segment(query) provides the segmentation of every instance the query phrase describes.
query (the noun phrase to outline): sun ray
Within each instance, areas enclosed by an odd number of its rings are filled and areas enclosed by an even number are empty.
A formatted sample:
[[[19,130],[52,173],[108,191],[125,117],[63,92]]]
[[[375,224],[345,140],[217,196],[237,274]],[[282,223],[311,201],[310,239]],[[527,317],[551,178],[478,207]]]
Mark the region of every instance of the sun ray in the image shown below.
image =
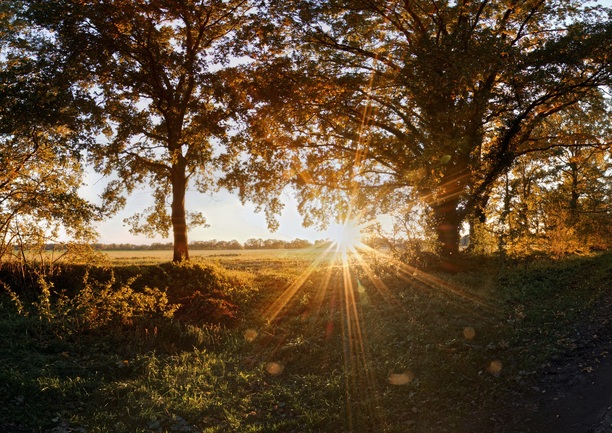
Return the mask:
[[[381,383],[372,366],[377,362],[368,343],[369,311],[373,311],[363,303],[364,299],[374,299],[378,302],[385,302],[394,308],[381,310],[391,314],[399,320],[412,320],[415,312],[411,310],[411,305],[399,297],[396,289],[388,287],[383,277],[379,276],[379,268],[374,264],[373,259],[393,270],[395,275],[404,280],[415,290],[444,293],[455,299],[468,302],[457,302],[458,307],[465,308],[476,305],[484,312],[496,312],[494,308],[484,299],[446,281],[441,277],[404,263],[384,251],[375,250],[366,244],[362,230],[372,223],[360,224],[355,220],[348,218],[334,228],[336,232],[330,239],[329,243],[295,279],[283,289],[281,294],[265,308],[264,316],[269,326],[278,322],[283,311],[299,294],[309,280],[317,281],[318,287],[305,309],[300,314],[305,318],[317,317],[321,311],[329,311],[330,316],[320,329],[327,344],[333,344],[333,336],[340,334],[342,343],[343,375],[346,399],[344,404],[346,421],[349,431],[385,425],[386,414],[381,410],[382,404],[381,386],[390,384],[396,386],[410,384],[415,378],[410,368],[399,372],[390,372],[386,382]],[[284,342],[291,337],[290,331],[278,332],[269,340],[272,344],[267,349],[271,374],[282,374],[287,367],[283,363],[282,354],[279,359],[276,354],[281,353]],[[370,298],[368,293],[377,293],[376,298]],[[329,302],[328,310],[324,307],[325,302]],[[338,324],[340,329],[334,330]]]
[[[331,244],[326,250],[317,256],[313,262],[309,265],[307,269],[302,272],[283,292],[264,312],[264,316],[269,323],[272,323],[280,313],[292,299],[300,288],[306,282],[313,272],[319,269],[319,265],[326,259],[326,255],[330,252],[333,247]]]
[[[374,374],[369,365],[369,354],[364,319],[360,312],[360,307],[356,293],[354,281],[347,255],[342,255],[342,288],[344,293],[342,310],[342,334],[344,350],[345,378],[345,383],[347,395],[346,403],[347,419],[349,426],[349,431],[353,431],[356,411],[354,407],[357,402],[362,410],[364,405],[367,409],[370,422],[374,421],[375,425],[379,426],[384,424],[384,417],[382,412],[376,408],[381,408],[380,394]]]
[[[361,250],[374,254],[384,259],[398,270],[398,275],[405,281],[412,283],[417,282],[428,289],[442,291],[446,292],[492,312],[497,312],[498,310],[484,300],[475,295],[468,293],[453,285],[419,268],[412,266],[401,261],[390,255],[374,249],[366,245],[362,245]],[[383,291],[386,296],[391,300],[395,297],[384,284],[384,282],[380,281],[369,267],[366,260],[362,259],[358,261],[366,273],[371,277],[371,281],[379,291]],[[367,273],[369,268],[371,273]],[[360,255],[355,256],[360,258]]]

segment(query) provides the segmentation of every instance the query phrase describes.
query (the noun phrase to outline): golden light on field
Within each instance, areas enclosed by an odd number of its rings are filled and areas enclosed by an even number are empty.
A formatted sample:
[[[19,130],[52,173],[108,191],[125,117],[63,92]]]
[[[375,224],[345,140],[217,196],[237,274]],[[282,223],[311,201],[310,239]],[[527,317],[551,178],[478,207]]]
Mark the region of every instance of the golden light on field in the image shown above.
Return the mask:
[[[346,395],[345,408],[346,421],[350,432],[365,419],[373,426],[386,425],[386,415],[380,411],[384,386],[405,387],[413,386],[417,379],[415,373],[409,369],[389,372],[384,382],[371,366],[380,353],[373,353],[368,340],[377,332],[371,321],[373,312],[380,308],[396,316],[398,320],[414,321],[412,307],[398,292],[401,288],[387,285],[386,272],[391,272],[401,281],[419,291],[460,301],[456,303],[455,308],[473,308],[477,306],[482,312],[491,312],[492,308],[485,300],[435,274],[400,261],[390,253],[373,248],[366,244],[363,230],[369,225],[359,224],[356,220],[348,219],[344,223],[331,226],[328,232],[329,242],[325,248],[313,249],[313,255],[307,266],[287,283],[279,294],[274,296],[261,312],[269,328],[256,331],[250,329],[244,334],[247,341],[264,336],[261,340],[264,344],[262,350],[268,361],[265,365],[265,371],[272,376],[278,376],[295,368],[291,361],[287,362],[280,354],[287,343],[288,336],[278,332],[288,320],[299,320],[307,326],[310,320],[327,316],[337,318],[326,320],[320,331],[326,342],[331,342],[338,335],[343,348],[343,378]],[[471,325],[461,329],[464,338],[469,341],[476,338],[476,330]],[[502,369],[501,362],[493,360],[486,370],[495,376],[499,375]],[[299,318],[292,318],[292,311],[299,311]],[[397,360],[390,359],[383,361],[393,362]]]

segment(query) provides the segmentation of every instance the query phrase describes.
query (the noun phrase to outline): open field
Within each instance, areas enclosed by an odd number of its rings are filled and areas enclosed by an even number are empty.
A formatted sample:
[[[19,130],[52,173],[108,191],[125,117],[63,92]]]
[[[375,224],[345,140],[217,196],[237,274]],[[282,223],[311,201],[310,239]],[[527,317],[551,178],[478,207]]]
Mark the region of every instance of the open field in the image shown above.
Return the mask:
[[[215,261],[267,260],[312,260],[319,255],[324,253],[324,250],[318,249],[302,249],[292,250],[288,249],[286,250],[190,250],[190,254],[191,258],[202,258],[211,259]],[[109,258],[112,264],[141,264],[145,263],[149,264],[162,262],[172,260],[172,250],[155,250],[151,251],[141,250],[114,250],[101,252]]]
[[[335,254],[334,250],[328,250],[320,248],[313,248],[309,249],[280,249],[198,250],[190,250],[190,257],[196,260],[202,259],[209,262],[273,261],[312,261],[318,258],[333,259]],[[102,250],[89,253],[91,257],[87,257],[86,262],[103,265],[108,264],[116,266],[135,265],[149,265],[172,261],[173,250]],[[66,254],[66,250],[53,250],[42,252],[38,251],[32,252],[26,250],[25,255],[28,262],[43,262],[68,263],[75,257],[71,254]],[[19,255],[11,255],[6,257],[6,260],[18,261],[23,257]],[[79,264],[83,260],[79,256]]]
[[[553,422],[543,400],[561,391],[549,377],[562,366],[575,367],[580,374],[592,374],[605,362],[605,348],[612,336],[609,312],[612,270],[612,255],[499,267],[496,263],[472,262],[470,271],[452,275],[433,269],[416,270],[376,258],[361,261],[354,258],[344,263],[304,251],[212,251],[188,264],[149,263],[159,252],[113,253],[113,267],[68,266],[26,288],[6,268],[0,276],[5,288],[0,298],[0,432],[424,432],[544,432]]]

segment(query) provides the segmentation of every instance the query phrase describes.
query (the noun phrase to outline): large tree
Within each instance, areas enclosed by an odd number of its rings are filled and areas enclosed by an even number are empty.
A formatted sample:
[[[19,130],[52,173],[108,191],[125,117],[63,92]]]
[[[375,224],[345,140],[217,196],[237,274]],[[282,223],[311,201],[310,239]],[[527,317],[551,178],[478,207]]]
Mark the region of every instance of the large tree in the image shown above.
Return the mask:
[[[232,120],[238,113],[233,104],[237,78],[229,62],[242,54],[254,37],[249,31],[258,10],[251,0],[151,0],[143,1],[109,0],[67,0],[62,2],[48,1],[30,1],[30,19],[45,26],[55,36],[60,50],[80,58],[84,66],[81,86],[89,86],[107,119],[106,138],[89,149],[97,169],[106,175],[117,174],[118,178],[110,182],[104,196],[108,203],[123,203],[126,194],[141,185],[151,185],[155,205],[129,219],[133,232],[168,235],[171,228],[174,236],[174,261],[188,259],[187,225],[204,223],[203,215],[186,213],[185,197],[189,185],[201,192],[211,191],[216,185],[216,160],[227,143]]]
[[[601,88],[611,83],[610,52],[612,29],[608,10],[587,8],[581,1],[508,0],[453,1],[427,0],[386,1],[376,0],[303,0],[278,7],[291,29],[283,55],[270,62],[269,69],[283,71],[278,80],[259,81],[260,115],[249,136],[251,154],[256,156],[236,167],[228,182],[241,188],[243,196],[266,202],[264,191],[293,184],[301,199],[301,210],[309,217],[323,218],[335,214],[346,215],[350,209],[361,208],[376,214],[417,201],[424,203],[435,226],[445,256],[457,255],[460,227],[464,221],[482,219],[494,182],[511,166],[517,157],[551,144],[541,125],[551,116],[572,107],[585,98],[602,98]],[[252,171],[266,174],[257,182],[250,178]],[[589,137],[602,145],[608,137]]]

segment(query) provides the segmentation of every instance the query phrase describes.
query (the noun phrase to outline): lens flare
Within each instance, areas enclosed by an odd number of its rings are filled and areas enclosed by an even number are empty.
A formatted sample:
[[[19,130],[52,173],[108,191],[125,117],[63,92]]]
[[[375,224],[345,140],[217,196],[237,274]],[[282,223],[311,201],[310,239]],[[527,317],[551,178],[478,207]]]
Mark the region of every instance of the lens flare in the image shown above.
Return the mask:
[[[277,376],[283,373],[284,368],[282,364],[275,362],[268,362],[264,368],[270,375]]]
[[[501,372],[502,368],[502,364],[500,360],[495,360],[490,363],[490,364],[488,368],[488,371],[495,376],[498,376]]]
[[[245,340],[249,342],[253,342],[257,337],[258,336],[258,332],[256,330],[252,329],[248,329],[244,332],[244,336]]]
[[[329,227],[327,234],[336,249],[339,253],[344,254],[355,250],[363,245],[362,242],[363,235],[362,231],[364,227],[363,225],[359,224],[354,220],[347,220],[343,223],[339,224],[335,224]]]
[[[467,340],[472,340],[475,338],[476,334],[476,332],[474,328],[469,326],[467,327],[465,327],[463,331],[464,338]]]
[[[415,376],[413,372],[408,371],[403,373],[390,373],[388,379],[388,380],[391,385],[399,386],[406,385],[410,384],[413,380]]]

